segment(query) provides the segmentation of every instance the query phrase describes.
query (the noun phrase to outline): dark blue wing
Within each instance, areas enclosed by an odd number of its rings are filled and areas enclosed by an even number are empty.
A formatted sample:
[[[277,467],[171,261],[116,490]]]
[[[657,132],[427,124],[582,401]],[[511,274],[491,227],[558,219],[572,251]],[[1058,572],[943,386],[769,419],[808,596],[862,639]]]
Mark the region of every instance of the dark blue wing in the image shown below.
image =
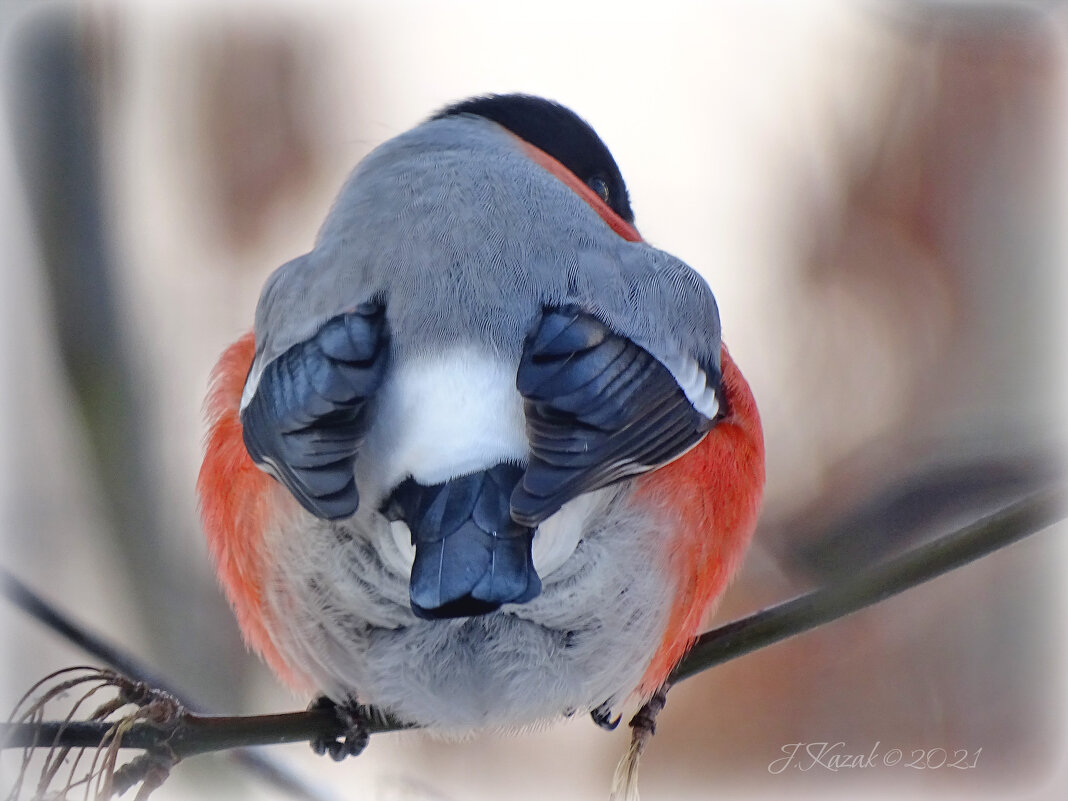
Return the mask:
[[[694,408],[670,372],[646,350],[608,329],[599,320],[575,307],[547,310],[526,342],[517,375],[517,388],[523,397],[531,455],[526,471],[511,497],[512,517],[523,525],[536,526],[572,498],[666,463],[696,444],[714,423]]]
[[[353,470],[356,453],[367,430],[366,403],[381,383],[388,360],[388,337],[382,305],[365,303],[352,312],[329,319],[313,337],[288,349],[265,368],[251,400],[241,413],[244,441],[251,457],[285,485],[306,510],[321,518],[338,519],[352,515],[360,503]]]

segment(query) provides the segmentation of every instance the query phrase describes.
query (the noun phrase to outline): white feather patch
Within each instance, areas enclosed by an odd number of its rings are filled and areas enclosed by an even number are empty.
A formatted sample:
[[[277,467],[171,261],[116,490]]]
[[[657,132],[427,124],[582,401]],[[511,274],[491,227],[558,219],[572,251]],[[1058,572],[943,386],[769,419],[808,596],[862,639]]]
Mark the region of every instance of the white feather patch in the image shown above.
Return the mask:
[[[515,367],[479,348],[464,347],[398,365],[379,392],[375,421],[362,450],[361,459],[374,466],[376,477],[387,489],[410,476],[422,485],[432,485],[460,475],[476,472],[502,462],[521,463],[529,451],[521,396],[515,386]]]
[[[541,523],[536,531],[532,545],[532,558],[534,566],[539,576],[544,579],[560,568],[573,553],[591,517],[603,500],[606,493],[611,491],[605,489],[582,495],[568,502],[557,512]]]
[[[243,390],[239,408],[239,413],[243,412],[253,398],[263,371],[264,366],[259,359],[254,361],[246,380]]]
[[[386,547],[380,548],[380,554],[384,562],[397,573],[403,576],[410,576],[414,562],[416,550],[413,543],[410,529],[406,522],[402,520],[389,522],[389,527],[392,541],[396,548],[395,550]]]
[[[696,360],[686,356],[679,356],[670,360],[663,362],[695,409],[709,419],[714,419],[719,412],[719,403],[714,389],[707,384],[707,374],[701,369]]]

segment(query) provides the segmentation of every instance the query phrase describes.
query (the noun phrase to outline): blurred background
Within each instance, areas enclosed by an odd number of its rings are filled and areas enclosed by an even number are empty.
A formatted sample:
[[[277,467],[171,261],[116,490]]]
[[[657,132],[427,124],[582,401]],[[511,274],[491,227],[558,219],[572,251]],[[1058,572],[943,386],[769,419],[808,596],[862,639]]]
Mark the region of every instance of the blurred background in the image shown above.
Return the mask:
[[[455,2],[101,2],[73,4],[0,1],[0,565],[88,625],[134,651],[210,710],[231,713],[299,709],[308,699],[290,697],[245,649],[211,571],[192,492],[203,445],[201,407],[213,362],[249,326],[260,287],[273,268],[306,250],[347,172],[372,148],[458,98],[485,92],[522,91],[556,98],[587,118],[611,148],[627,180],[642,235],[702,271],[719,299],[725,340],[753,387],[764,419],[769,461],[766,511],[746,564],[710,626],[787,598],[974,519],[1060,477],[1064,449],[1066,124],[1065,7],[1058,3],[844,2]],[[836,797],[1066,797],[1064,533],[1063,524],[878,606],[703,674],[674,689],[640,773],[644,799]],[[533,734],[443,743],[412,733],[374,737],[365,756],[338,766],[297,745],[269,751],[327,799],[604,799],[628,732],[603,733],[584,718]],[[0,604],[0,707],[10,707],[37,678],[86,657],[6,604]],[[843,752],[981,749],[975,769],[768,770],[787,744],[843,741]],[[183,763],[155,798],[287,798],[219,756]]]

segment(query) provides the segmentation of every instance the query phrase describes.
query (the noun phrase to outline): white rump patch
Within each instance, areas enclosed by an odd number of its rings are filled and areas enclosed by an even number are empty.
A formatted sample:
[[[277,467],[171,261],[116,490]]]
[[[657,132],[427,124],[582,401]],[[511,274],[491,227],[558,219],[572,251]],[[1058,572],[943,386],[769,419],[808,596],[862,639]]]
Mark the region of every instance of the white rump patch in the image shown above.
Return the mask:
[[[374,466],[374,472],[383,487],[393,487],[409,475],[426,487],[454,477],[480,471],[502,462],[520,463],[526,459],[529,447],[526,435],[522,399],[516,387],[515,366],[472,346],[397,365],[379,392],[375,422],[361,451],[361,459]]]

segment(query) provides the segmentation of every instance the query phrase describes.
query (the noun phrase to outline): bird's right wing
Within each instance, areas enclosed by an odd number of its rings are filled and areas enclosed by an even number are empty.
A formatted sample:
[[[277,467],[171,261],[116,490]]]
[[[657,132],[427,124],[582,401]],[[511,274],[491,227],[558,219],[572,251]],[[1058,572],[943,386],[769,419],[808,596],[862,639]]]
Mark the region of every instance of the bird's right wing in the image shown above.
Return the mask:
[[[264,367],[251,398],[241,411],[244,441],[252,460],[283,483],[304,508],[320,518],[337,519],[354,514],[360,501],[354,479],[354,460],[368,426],[366,403],[381,384],[388,361],[389,341],[383,305],[368,302],[326,321],[312,337],[293,345]]]

